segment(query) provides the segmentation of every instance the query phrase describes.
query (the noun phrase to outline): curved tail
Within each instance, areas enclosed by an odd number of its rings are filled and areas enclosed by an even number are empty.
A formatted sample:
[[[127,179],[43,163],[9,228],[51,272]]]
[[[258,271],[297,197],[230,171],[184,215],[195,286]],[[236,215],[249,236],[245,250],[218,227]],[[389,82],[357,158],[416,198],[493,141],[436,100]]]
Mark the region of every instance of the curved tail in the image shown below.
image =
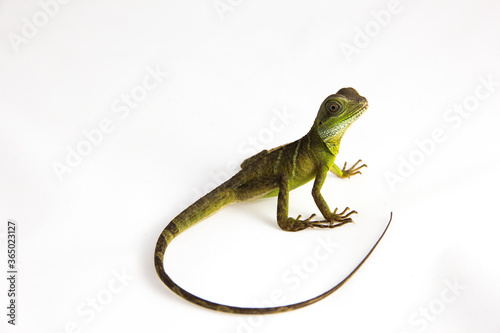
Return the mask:
[[[325,298],[333,293],[346,283],[358,270],[366,261],[373,252],[385,234],[392,220],[392,211],[388,224],[379,238],[368,253],[358,265],[340,282],[327,291],[311,299],[293,304],[273,307],[257,308],[240,307],[225,305],[206,300],[190,293],[179,286],[166,274],[163,263],[163,259],[166,248],[173,238],[188,227],[194,224],[228,204],[234,201],[230,193],[224,190],[215,193],[217,189],[210,193],[216,201],[209,200],[211,204],[216,205],[209,214],[198,214],[192,209],[195,205],[197,209],[203,209],[207,203],[200,202],[203,198],[189,207],[177,217],[164,229],[157,242],[155,252],[155,265],[156,271],[159,277],[163,282],[167,286],[174,292],[181,297],[193,303],[206,308],[222,312],[242,314],[269,314],[289,311],[301,308],[319,301]],[[188,221],[189,217],[195,218]]]

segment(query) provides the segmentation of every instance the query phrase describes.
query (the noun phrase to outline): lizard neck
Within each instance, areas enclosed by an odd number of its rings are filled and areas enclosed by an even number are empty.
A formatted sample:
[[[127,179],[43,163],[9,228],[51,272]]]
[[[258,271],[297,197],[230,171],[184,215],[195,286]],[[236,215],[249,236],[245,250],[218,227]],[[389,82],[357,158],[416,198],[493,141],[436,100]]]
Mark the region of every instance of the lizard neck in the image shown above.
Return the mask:
[[[341,140],[345,131],[338,131],[326,129],[327,130],[319,130],[315,123],[308,134],[313,137],[316,137],[329,152],[335,156],[338,154]]]

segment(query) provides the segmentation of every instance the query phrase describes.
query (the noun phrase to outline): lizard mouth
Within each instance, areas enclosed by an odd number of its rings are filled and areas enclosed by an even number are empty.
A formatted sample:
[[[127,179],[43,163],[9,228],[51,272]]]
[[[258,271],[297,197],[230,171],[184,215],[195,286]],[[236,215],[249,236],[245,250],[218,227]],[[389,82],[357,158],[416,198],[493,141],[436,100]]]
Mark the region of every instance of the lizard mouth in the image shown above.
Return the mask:
[[[351,116],[348,117],[349,121],[350,120],[352,119],[353,121],[360,117],[368,108],[368,102],[365,102],[357,111],[353,112]]]
[[[359,112],[363,112],[367,110],[369,106],[368,102],[365,102],[361,108],[360,108]]]

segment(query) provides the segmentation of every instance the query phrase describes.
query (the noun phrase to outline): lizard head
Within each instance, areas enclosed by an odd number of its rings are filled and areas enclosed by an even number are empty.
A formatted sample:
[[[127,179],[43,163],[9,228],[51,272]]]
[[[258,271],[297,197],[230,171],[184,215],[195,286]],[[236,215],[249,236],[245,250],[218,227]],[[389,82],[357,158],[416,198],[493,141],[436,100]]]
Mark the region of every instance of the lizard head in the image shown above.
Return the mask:
[[[342,88],[335,94],[328,96],[321,105],[314,124],[322,140],[328,143],[337,144],[349,126],[365,112],[368,107],[368,103],[365,97],[359,95],[355,89],[351,88]]]

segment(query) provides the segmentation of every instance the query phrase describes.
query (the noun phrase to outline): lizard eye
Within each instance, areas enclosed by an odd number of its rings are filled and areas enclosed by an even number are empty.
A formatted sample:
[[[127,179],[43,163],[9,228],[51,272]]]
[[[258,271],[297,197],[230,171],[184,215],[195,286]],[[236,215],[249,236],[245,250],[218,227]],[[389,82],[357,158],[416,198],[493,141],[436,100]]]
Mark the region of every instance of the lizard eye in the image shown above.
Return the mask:
[[[330,102],[332,103],[327,104],[327,109],[331,112],[335,113],[339,111],[340,109],[340,105],[334,102]]]

